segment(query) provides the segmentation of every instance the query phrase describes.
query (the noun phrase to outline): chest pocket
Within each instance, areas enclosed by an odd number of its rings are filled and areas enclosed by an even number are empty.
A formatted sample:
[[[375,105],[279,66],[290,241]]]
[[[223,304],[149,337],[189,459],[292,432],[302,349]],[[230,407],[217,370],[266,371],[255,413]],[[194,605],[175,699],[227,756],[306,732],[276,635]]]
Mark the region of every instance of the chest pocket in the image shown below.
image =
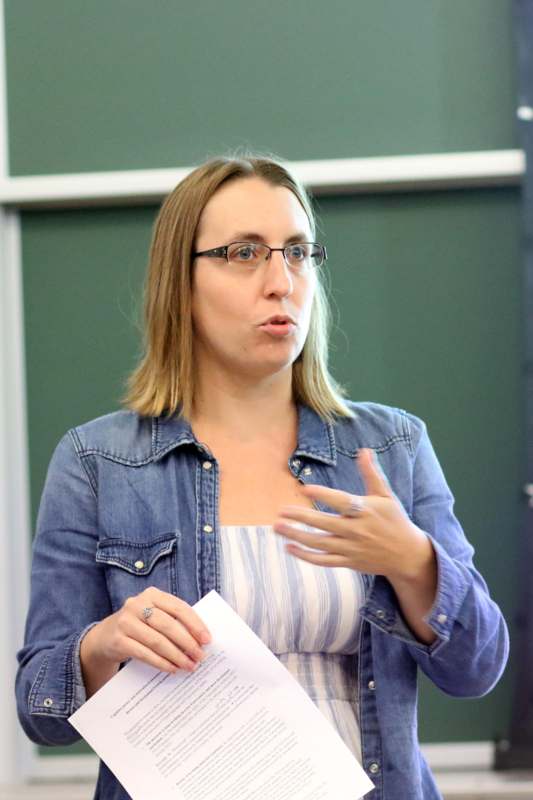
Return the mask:
[[[98,544],[96,554],[96,562],[104,566],[108,589],[114,611],[118,610],[128,597],[134,596],[152,586],[169,593],[177,594],[176,571],[176,555],[179,532],[175,530],[141,542],[134,542],[130,540],[115,538],[102,539]]]

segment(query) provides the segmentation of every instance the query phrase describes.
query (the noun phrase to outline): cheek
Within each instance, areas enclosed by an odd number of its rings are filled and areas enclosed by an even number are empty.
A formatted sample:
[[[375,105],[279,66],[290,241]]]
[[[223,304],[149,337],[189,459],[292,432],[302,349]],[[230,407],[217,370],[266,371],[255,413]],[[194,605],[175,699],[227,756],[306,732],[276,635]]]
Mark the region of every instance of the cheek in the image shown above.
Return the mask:
[[[204,321],[208,322],[210,318],[219,313],[223,313],[225,301],[225,294],[219,290],[217,285],[216,274],[210,275],[200,268],[196,272],[194,276],[192,288],[192,307],[193,321],[198,324]]]
[[[192,309],[193,325],[197,333],[220,335],[221,325],[231,326],[233,321],[238,321],[242,316],[242,310],[246,304],[238,291],[226,285],[220,286],[217,280],[206,282],[197,281],[193,286]]]
[[[313,304],[316,291],[316,279],[314,276],[302,289],[300,300],[300,309],[302,322],[306,330],[306,334],[309,326]]]

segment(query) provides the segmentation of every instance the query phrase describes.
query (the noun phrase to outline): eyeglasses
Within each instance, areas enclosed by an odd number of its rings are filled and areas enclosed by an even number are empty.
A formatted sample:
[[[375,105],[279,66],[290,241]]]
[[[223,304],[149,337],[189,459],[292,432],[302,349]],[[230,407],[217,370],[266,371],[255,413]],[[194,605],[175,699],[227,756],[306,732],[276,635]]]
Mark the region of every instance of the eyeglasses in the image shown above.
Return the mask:
[[[263,243],[245,242],[236,242],[201,252],[196,252],[192,254],[194,258],[198,257],[225,258],[230,265],[241,266],[250,269],[255,269],[270,259],[272,252],[278,251],[283,253],[284,260],[289,267],[296,272],[302,272],[311,267],[319,267],[327,260],[327,254],[325,246],[312,242],[301,242],[290,244],[282,248],[272,248]]]

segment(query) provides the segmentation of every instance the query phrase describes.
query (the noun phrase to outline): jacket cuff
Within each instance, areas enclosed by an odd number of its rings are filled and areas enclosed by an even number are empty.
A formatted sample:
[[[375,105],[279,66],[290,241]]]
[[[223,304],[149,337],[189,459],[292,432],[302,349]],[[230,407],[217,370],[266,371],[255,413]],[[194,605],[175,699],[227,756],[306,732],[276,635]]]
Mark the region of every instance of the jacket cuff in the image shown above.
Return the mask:
[[[430,538],[437,558],[438,580],[436,597],[432,607],[423,620],[432,628],[438,638],[429,648],[430,652],[434,653],[441,645],[450,639],[455,622],[463,622],[461,611],[467,594],[473,584],[474,580],[471,572],[465,565],[452,559],[445,549],[431,537]]]
[[[437,563],[437,590],[433,605],[423,619],[429,625],[438,638],[430,645],[425,644],[417,639],[403,618],[396,595],[389,581],[383,576],[376,576],[373,580],[364,605],[361,611],[361,616],[384,632],[430,654],[434,653],[449,640],[456,621],[461,622],[461,608],[467,593],[473,582],[473,577],[466,567],[452,559],[439,543],[429,536],[435,552]]]
[[[81,641],[89,630],[97,623],[93,622],[79,633],[73,635],[64,642],[50,649],[44,658],[31,688],[28,701],[30,714],[60,718],[69,718],[87,699],[80,659],[80,651]]]

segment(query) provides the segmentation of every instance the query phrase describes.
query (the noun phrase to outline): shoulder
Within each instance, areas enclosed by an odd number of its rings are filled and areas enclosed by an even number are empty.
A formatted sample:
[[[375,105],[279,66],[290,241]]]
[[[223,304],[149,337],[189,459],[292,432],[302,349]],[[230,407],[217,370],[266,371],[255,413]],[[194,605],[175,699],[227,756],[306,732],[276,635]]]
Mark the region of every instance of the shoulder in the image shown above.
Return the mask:
[[[338,450],[352,454],[360,447],[370,447],[378,452],[384,452],[394,445],[402,442],[413,455],[426,428],[424,421],[420,418],[404,409],[370,401],[357,401],[346,400],[346,404],[352,413],[353,417],[338,418],[333,425],[334,434]]]
[[[153,419],[149,417],[141,417],[136,412],[125,410],[119,410],[91,420],[71,429],[68,433],[79,456],[98,455],[126,463],[140,463],[148,461],[152,458],[153,450]]]

